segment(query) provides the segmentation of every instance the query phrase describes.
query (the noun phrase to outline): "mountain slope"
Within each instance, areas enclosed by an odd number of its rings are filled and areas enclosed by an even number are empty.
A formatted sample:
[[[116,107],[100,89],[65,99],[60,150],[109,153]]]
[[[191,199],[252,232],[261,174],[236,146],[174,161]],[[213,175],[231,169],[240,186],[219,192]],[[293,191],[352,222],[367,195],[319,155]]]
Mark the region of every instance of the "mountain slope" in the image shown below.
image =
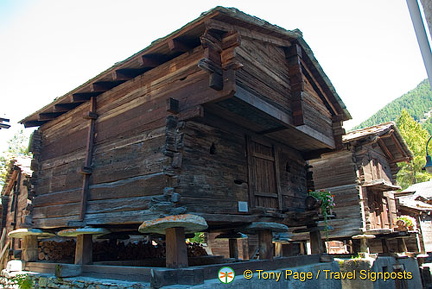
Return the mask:
[[[377,112],[368,119],[352,129],[357,129],[371,126],[390,121],[396,121],[396,120],[404,109],[418,122],[425,122],[425,128],[430,127],[432,130],[432,120],[430,119],[426,120],[425,114],[429,113],[432,108],[432,91],[427,80],[423,80],[417,87],[391,102]]]

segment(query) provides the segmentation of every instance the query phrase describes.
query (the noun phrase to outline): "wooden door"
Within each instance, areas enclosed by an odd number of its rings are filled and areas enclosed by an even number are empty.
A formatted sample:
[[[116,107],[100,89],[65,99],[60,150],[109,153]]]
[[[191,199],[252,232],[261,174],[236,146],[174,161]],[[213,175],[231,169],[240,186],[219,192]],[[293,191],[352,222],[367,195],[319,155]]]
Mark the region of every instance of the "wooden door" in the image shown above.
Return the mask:
[[[388,211],[389,206],[388,205],[388,198],[384,197],[383,192],[378,190],[368,189],[368,201],[369,213],[370,229],[391,229]]]
[[[277,154],[273,145],[262,141],[253,140],[250,138],[247,139],[248,155],[249,191],[251,207],[260,207],[277,209],[280,208],[280,193],[277,160]]]

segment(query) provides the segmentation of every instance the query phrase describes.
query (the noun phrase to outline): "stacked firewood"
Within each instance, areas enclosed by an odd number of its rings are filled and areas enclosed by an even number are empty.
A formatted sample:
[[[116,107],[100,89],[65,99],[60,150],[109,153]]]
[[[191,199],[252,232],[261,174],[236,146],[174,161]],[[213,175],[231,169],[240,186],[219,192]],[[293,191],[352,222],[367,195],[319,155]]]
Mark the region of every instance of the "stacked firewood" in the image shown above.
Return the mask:
[[[188,257],[197,257],[206,256],[208,255],[201,243],[188,243],[187,246],[188,253]]]
[[[52,241],[45,241],[39,242],[38,252],[38,256],[39,260],[62,261],[73,260],[75,252],[75,240],[67,240],[62,242]]]
[[[150,242],[145,241],[131,242],[126,244],[120,241],[116,241],[108,240],[109,241],[95,242],[93,244],[93,261],[105,261],[128,260],[143,260],[151,258],[165,258],[166,252],[164,241],[154,245]],[[73,240],[59,241],[47,241],[39,242],[39,261],[60,261],[73,260],[75,252],[75,241]],[[197,243],[188,243],[187,248],[188,256],[191,257],[207,256],[207,253],[201,244]]]

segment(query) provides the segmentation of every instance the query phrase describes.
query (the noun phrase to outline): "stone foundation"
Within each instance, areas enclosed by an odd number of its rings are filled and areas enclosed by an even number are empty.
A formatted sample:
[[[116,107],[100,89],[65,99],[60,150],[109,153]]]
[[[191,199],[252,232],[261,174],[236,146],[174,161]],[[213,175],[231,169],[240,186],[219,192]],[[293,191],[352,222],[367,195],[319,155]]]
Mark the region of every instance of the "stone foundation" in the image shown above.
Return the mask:
[[[98,279],[86,277],[66,278],[58,278],[52,275],[29,275],[33,283],[31,288],[38,289],[52,288],[61,289],[84,289],[82,288],[91,289],[150,289],[151,287],[148,283],[134,282],[122,281],[118,280]],[[0,282],[0,287],[7,289],[19,289],[18,285],[13,285],[17,282],[13,282],[14,278],[8,279],[5,277],[1,277]]]

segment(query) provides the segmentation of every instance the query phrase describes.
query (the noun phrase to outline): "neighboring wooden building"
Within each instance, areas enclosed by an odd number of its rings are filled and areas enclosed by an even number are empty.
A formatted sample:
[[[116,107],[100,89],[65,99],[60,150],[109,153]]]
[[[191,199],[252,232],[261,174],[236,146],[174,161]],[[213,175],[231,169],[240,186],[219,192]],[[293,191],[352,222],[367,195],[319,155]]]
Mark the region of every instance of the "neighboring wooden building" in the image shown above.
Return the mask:
[[[31,220],[32,202],[33,197],[31,188],[30,179],[32,175],[32,171],[30,169],[31,157],[20,157],[10,162],[9,169],[6,179],[6,183],[1,192],[1,224],[0,230],[2,233],[0,240],[0,252],[2,253],[0,256],[0,264],[3,264],[3,261],[8,259],[9,249],[18,250],[23,249],[20,240],[9,239],[6,237],[9,232],[19,228],[28,228],[32,226]]]
[[[397,162],[407,162],[412,158],[412,154],[403,139],[396,126],[393,122],[383,124],[353,131],[346,134],[343,138],[344,149],[323,155],[320,159],[314,159],[309,162],[312,167],[315,188],[327,190],[334,194],[335,205],[334,211],[336,218],[329,221],[329,225],[333,227],[329,234],[329,239],[336,240],[351,241],[352,237],[358,235],[375,235],[375,240],[369,240],[372,252],[382,252],[387,250],[384,243],[395,235],[394,228],[397,213],[394,192],[401,188],[396,184]],[[354,240],[354,251],[357,251],[358,240]]]
[[[289,31],[230,8],[217,7],[173,33],[154,42],[147,48],[122,61],[22,120],[26,127],[40,126],[33,138],[32,150],[34,157],[32,165],[35,196],[32,216],[33,228],[53,231],[90,226],[123,233],[136,234],[141,223],[166,216],[191,214],[203,217],[208,225],[208,232],[238,231],[259,222],[282,223],[299,226],[315,222],[316,218],[306,218],[304,199],[311,188],[307,160],[327,151],[342,148],[343,122],[351,116],[298,30]],[[184,233],[176,231],[166,241],[181,240]],[[250,230],[258,232],[260,228],[252,226]],[[141,232],[148,232],[146,227],[141,227]]]
[[[399,215],[407,215],[415,218],[417,227],[418,234],[409,238],[407,243],[408,249],[415,252],[430,253],[432,252],[432,181],[423,182],[415,184],[402,191],[397,193],[396,197],[398,205],[398,211]]]

